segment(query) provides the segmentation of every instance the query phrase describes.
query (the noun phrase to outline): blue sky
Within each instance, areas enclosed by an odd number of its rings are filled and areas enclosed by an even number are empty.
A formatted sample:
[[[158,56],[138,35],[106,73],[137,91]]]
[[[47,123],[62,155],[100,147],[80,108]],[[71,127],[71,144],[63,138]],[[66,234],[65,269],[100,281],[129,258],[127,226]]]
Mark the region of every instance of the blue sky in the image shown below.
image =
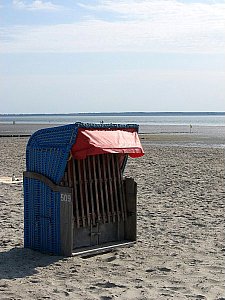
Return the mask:
[[[0,81],[0,113],[60,113],[116,111],[224,111],[225,89],[225,1],[221,0],[186,0],[135,0],[79,1],[69,0],[65,1],[23,0],[6,1],[0,0]]]

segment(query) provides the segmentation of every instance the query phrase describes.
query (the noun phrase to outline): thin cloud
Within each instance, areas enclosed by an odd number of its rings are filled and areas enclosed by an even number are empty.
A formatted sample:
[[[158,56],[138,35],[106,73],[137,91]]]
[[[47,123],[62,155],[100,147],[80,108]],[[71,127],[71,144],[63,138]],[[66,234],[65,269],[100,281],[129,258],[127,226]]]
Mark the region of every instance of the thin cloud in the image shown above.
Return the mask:
[[[132,0],[127,0],[123,1],[113,0],[104,1],[100,0],[94,5],[83,3],[81,2],[77,5],[90,11],[101,12],[109,12],[117,14],[123,18],[132,19],[153,19],[159,17],[157,16],[164,17],[166,20],[172,17],[176,18],[181,15],[186,17],[189,16],[190,18],[197,14],[210,15],[210,17],[220,18],[224,18],[224,9],[225,1],[222,2],[214,1],[210,3],[199,3],[197,0],[194,4],[187,1],[186,3],[175,0],[142,0],[138,1]]]
[[[31,11],[39,10],[46,11],[55,11],[61,9],[61,6],[54,4],[51,2],[46,1],[36,0],[30,3],[29,4],[24,1],[18,0],[13,0],[13,7],[17,9],[19,9]]]
[[[144,1],[127,1],[98,1],[96,6],[88,6],[80,3],[79,5],[86,9],[89,17],[76,23],[70,24],[62,24],[47,26],[13,26],[1,29],[2,35],[2,43],[1,52],[56,52],[61,53],[72,52],[120,52],[124,51],[143,52],[162,52],[185,53],[223,53],[225,45],[225,37],[224,33],[225,23],[225,3],[210,4],[196,3],[182,3],[174,0]],[[104,12],[107,11],[116,14],[117,18],[111,16],[106,19]],[[96,13],[98,10],[101,14]]]

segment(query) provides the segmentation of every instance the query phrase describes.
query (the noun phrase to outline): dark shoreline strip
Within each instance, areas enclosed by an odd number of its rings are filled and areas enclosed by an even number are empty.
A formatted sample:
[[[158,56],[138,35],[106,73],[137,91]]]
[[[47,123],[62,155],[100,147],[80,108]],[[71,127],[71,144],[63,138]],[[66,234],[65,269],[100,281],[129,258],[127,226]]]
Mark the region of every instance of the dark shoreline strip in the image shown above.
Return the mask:
[[[33,134],[0,134],[0,138],[3,137],[29,137]]]

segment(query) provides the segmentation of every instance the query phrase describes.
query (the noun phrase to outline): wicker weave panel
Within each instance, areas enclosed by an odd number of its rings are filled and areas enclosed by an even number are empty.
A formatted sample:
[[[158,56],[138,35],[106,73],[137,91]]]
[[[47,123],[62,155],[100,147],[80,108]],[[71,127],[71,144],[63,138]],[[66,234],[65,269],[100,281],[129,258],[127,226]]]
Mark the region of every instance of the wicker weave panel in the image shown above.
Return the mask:
[[[27,171],[39,173],[46,176],[50,179],[55,183],[59,183],[64,173],[67,162],[69,156],[70,150],[75,141],[77,133],[77,126],[71,125],[66,125],[53,128],[46,129],[40,130],[33,134],[28,143],[26,153],[26,167]]]
[[[60,246],[60,192],[53,192],[47,185],[40,181],[35,179],[25,177],[24,180],[24,246],[31,249],[40,251],[44,253],[51,253],[59,256],[61,251]]]

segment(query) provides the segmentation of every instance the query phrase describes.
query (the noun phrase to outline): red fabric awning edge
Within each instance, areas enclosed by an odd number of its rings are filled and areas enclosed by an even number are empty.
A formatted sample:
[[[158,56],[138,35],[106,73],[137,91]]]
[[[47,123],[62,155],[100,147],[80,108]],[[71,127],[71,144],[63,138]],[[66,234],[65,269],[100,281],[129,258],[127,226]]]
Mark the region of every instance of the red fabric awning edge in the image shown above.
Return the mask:
[[[72,155],[75,159],[83,159],[89,156],[108,153],[128,154],[132,158],[140,157],[144,155],[144,151],[142,147],[136,130],[132,128],[120,129],[111,129],[107,130],[105,129],[95,130],[89,129],[79,128],[77,137],[76,142],[72,147],[71,151]]]

